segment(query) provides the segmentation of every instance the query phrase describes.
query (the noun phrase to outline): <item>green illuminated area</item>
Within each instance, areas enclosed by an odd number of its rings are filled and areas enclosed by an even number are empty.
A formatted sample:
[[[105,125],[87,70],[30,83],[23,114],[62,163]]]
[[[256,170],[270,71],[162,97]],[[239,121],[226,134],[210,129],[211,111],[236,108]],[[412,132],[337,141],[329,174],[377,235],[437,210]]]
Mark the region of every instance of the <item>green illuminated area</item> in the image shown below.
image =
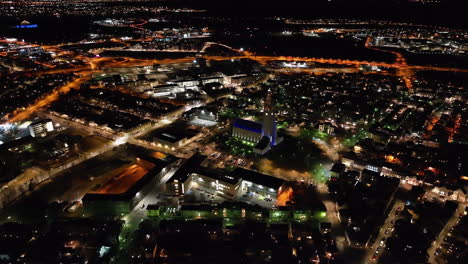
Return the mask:
[[[278,122],[277,125],[277,129],[284,129],[289,127],[289,123],[286,121],[282,121],[284,122]]]
[[[325,219],[327,215],[327,214],[326,212],[320,211],[321,212],[316,212],[314,213],[314,217],[318,219]]]
[[[225,109],[219,112],[219,116],[229,118],[229,119],[233,119],[241,117],[241,115],[240,111],[235,109],[229,108],[225,108]]]
[[[160,216],[160,210],[158,209],[154,209],[156,210],[147,210],[147,216],[151,218],[158,217]]]
[[[343,140],[343,145],[346,147],[352,147],[358,143],[359,141],[364,139],[367,138],[368,131],[366,129],[362,128],[363,129],[360,129],[358,133],[354,134],[349,136]]]
[[[279,222],[288,221],[290,218],[290,211],[270,211],[269,218],[269,220],[275,222]]]
[[[224,149],[234,155],[238,156],[242,156],[244,157],[252,154],[253,152],[253,148],[256,144],[256,143],[236,138],[232,137],[229,137],[224,143]]]
[[[155,210],[147,210],[147,217],[157,224],[160,220],[179,219],[187,220],[206,219],[217,219],[222,218],[225,226],[231,226],[239,224],[247,220],[271,223],[309,222],[314,222],[316,223],[326,221],[326,212],[322,211],[304,210],[294,210],[286,208],[286,210],[267,210],[251,208],[252,209],[238,208],[208,208],[192,209],[176,211],[174,208],[163,208]]]
[[[323,132],[321,132],[315,129],[305,128],[304,128],[300,130],[300,134],[299,137],[304,140],[311,140],[318,139],[323,140],[325,141],[329,139],[329,135]]]
[[[312,166],[311,174],[313,178],[316,183],[326,183],[330,178],[330,172],[328,168],[325,167],[323,163],[318,163]]]

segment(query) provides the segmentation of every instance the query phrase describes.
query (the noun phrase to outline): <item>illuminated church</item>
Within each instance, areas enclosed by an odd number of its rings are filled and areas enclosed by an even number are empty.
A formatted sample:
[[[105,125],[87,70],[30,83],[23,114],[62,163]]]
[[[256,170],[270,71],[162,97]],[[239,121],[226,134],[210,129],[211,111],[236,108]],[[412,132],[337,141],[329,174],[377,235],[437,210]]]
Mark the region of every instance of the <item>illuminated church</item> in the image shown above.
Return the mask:
[[[248,141],[256,143],[256,145],[254,148],[254,152],[258,154],[264,154],[270,150],[274,146],[281,142],[281,138],[277,138],[276,123],[275,115],[274,113],[272,100],[272,93],[269,89],[265,100],[264,109],[263,119],[261,123],[243,119],[236,119],[234,122],[232,132],[232,136],[238,138]]]

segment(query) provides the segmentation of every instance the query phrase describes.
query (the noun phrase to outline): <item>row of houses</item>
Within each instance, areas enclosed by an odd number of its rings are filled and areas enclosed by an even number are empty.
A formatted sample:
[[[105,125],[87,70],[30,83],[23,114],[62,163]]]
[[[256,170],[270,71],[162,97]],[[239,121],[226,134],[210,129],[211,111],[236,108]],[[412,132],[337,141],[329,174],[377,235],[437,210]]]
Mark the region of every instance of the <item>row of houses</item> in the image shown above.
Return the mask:
[[[454,200],[462,202],[468,201],[468,188],[451,189],[446,187],[439,187],[425,182],[420,178],[415,175],[412,175],[410,171],[404,169],[397,165],[388,162],[368,161],[360,158],[353,152],[349,152],[342,155],[341,163],[334,164],[331,170],[331,177],[338,177],[338,175],[346,170],[356,171],[360,173],[364,171],[369,171],[381,176],[387,177],[398,178],[402,183],[409,184],[413,186],[425,186],[429,188],[429,192],[438,195],[441,200]]]

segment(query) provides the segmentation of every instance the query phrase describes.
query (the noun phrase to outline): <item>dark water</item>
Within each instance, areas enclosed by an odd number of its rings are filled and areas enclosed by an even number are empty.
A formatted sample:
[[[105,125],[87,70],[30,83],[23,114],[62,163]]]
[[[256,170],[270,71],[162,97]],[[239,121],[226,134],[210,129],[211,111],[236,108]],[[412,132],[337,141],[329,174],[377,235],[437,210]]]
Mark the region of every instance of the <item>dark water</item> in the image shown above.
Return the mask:
[[[404,53],[407,60],[408,64],[415,65],[428,65],[445,67],[468,68],[468,55],[462,56],[449,55],[441,54],[424,54]]]
[[[250,36],[235,38],[226,38],[223,42],[238,48],[242,47],[247,50],[251,50],[259,55],[268,55],[291,56],[307,57],[328,58],[359,60],[389,62],[393,62],[395,57],[392,54],[379,52],[365,48],[363,42],[356,42],[352,40],[336,38],[331,36],[318,38],[301,36],[282,36],[273,32],[272,34],[261,34]]]
[[[6,18],[0,18],[0,37],[7,37],[21,39],[29,42],[52,43],[73,42],[84,39],[88,34],[90,27],[87,19],[81,18],[64,18],[60,19],[49,17],[35,17],[27,20],[32,24],[38,24],[38,28],[26,29],[17,29],[12,27],[22,22],[18,19]]]

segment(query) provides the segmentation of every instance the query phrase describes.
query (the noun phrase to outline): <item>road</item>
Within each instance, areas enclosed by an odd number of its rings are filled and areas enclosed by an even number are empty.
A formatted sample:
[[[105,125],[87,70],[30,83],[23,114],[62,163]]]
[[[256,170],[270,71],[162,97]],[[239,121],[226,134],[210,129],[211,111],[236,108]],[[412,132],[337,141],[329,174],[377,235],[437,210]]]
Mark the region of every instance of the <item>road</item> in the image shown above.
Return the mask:
[[[449,234],[451,229],[458,224],[459,220],[459,215],[463,214],[463,211],[464,213],[466,207],[466,203],[459,203],[457,208],[452,217],[448,220],[446,224],[436,239],[431,245],[427,252],[429,257],[428,263],[433,264],[440,264],[437,260],[437,256],[435,255],[437,247],[438,249],[444,241],[444,238]]]
[[[390,53],[396,56],[396,63],[403,65],[408,66],[406,59],[403,55],[402,53],[395,51],[378,48],[371,45],[372,39],[372,37],[368,37],[366,40],[365,45],[366,48],[382,52]],[[412,80],[415,72],[407,67],[402,67],[398,69],[397,68],[397,73],[396,75],[400,76],[404,82],[406,87],[411,92],[413,87]]]
[[[343,252],[347,244],[345,237],[345,230],[339,218],[337,204],[333,202],[329,195],[328,185],[321,183],[317,184],[317,190],[321,197],[321,199],[325,206],[327,210],[327,218],[330,222],[332,226],[332,230],[331,234],[335,239],[337,247],[340,252]]]
[[[385,241],[392,235],[395,223],[398,218],[397,211],[403,210],[405,205],[402,201],[397,199],[394,204],[388,215],[384,223],[380,229],[380,231],[375,241],[372,245],[368,247],[368,253],[366,257],[366,263],[378,263],[378,260],[385,248],[385,245],[381,245],[380,243],[383,239]],[[377,254],[376,252],[379,247],[381,248]],[[374,260],[374,255],[376,256]]]
[[[72,89],[78,89],[82,84],[91,79],[91,74],[86,74],[85,76],[77,78],[70,82],[64,85],[53,90],[51,93],[37,101],[23,110],[18,110],[12,114],[12,117],[7,121],[10,123],[21,121],[29,117],[37,111],[55,101],[59,98],[60,94],[67,93]]]

